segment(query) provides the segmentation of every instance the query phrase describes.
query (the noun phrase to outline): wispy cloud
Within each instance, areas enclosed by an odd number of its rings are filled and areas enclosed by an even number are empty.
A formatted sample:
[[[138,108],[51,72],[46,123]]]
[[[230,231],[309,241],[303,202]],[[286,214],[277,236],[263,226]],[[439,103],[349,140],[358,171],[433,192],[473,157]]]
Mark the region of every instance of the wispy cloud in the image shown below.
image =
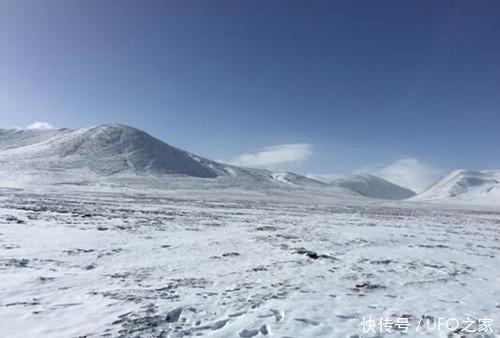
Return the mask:
[[[312,145],[305,143],[301,143],[297,144],[284,144],[267,147],[255,153],[245,153],[228,162],[231,164],[250,167],[270,167],[282,164],[296,162],[301,162],[310,157],[313,153]]]
[[[411,189],[418,193],[422,191],[427,187],[434,182],[444,173],[443,170],[428,164],[423,163],[415,158],[403,158],[387,165],[369,167],[358,170],[356,173],[370,173],[383,178],[398,185]]]
[[[55,128],[49,123],[47,122],[43,122],[37,121],[27,126],[26,129],[51,129]]]

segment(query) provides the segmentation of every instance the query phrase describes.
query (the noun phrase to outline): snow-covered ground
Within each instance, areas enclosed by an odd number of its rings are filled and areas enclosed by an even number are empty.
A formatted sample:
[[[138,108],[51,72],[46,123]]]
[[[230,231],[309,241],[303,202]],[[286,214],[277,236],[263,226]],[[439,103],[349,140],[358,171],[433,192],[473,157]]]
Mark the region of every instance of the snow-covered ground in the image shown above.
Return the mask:
[[[500,210],[447,209],[438,205],[386,202],[312,191],[253,191],[228,188],[199,190],[99,188],[59,185],[51,187],[0,190],[0,336],[8,338],[45,337],[172,337],[195,336],[220,337],[357,337],[365,336],[401,337],[403,329],[390,321],[409,321],[406,336],[452,337],[500,337]],[[462,328],[468,319],[482,322],[491,318],[493,333],[465,333],[444,328],[434,329],[424,323],[438,318],[459,320]],[[363,331],[362,323],[367,324],[384,317],[387,328]],[[470,330],[479,330],[477,321]]]

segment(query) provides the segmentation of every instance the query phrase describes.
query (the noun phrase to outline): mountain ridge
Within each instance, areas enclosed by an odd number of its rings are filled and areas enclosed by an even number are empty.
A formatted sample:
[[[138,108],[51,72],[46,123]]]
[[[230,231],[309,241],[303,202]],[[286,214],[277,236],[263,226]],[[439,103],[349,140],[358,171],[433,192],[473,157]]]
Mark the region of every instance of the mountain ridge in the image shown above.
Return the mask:
[[[181,175],[198,178],[215,178],[219,177],[245,179],[257,182],[272,182],[280,185],[291,186],[324,186],[324,183],[294,173],[286,172],[275,173],[264,169],[245,168],[217,162],[174,147],[165,142],[150,135],[144,131],[122,124],[105,124],[82,129],[18,130],[0,129],[0,164],[6,167],[13,166],[19,170],[30,168],[37,170],[56,170],[60,171],[87,168],[96,174],[106,176],[118,174],[151,175]]]
[[[0,175],[4,180],[12,180],[12,173],[17,177],[27,176],[31,182],[64,181],[76,182],[116,176],[125,177],[136,176],[139,181],[143,176],[165,177],[163,176],[214,180],[225,186],[238,186],[253,189],[266,189],[266,187],[297,188],[312,188],[324,191],[336,191],[347,196],[355,195],[370,198],[390,200],[461,202],[473,201],[482,204],[500,202],[500,171],[485,171],[455,170],[436,182],[424,191],[416,195],[413,191],[371,174],[360,174],[345,178],[336,179],[328,183],[291,172],[275,172],[265,169],[247,168],[214,161],[175,147],[136,128],[120,124],[106,124],[78,129],[63,128],[57,129],[0,129]]]

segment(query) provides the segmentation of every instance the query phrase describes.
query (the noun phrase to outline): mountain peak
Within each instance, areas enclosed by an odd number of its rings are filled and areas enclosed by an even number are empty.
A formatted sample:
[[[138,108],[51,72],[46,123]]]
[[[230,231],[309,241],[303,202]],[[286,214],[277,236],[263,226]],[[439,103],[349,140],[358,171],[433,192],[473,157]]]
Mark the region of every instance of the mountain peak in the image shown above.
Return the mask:
[[[137,174],[163,174],[184,175],[204,178],[217,177],[215,170],[195,159],[189,153],[171,146],[139,129],[121,124],[105,124],[81,129],[58,129],[34,132],[30,130],[0,132],[0,159],[3,163],[30,168],[42,168],[49,170],[81,169],[86,168],[98,174],[107,175],[123,172],[131,172]]]
[[[123,131],[124,130],[128,130],[138,132],[145,132],[139,129],[125,124],[115,123],[110,123],[108,124],[100,124],[92,126],[93,127],[85,128],[89,131],[106,131],[119,130]]]
[[[442,201],[459,200],[478,203],[482,204],[486,202],[498,203],[500,199],[500,171],[478,171],[459,169],[451,172],[425,190],[414,198],[416,200],[428,201],[437,200]]]
[[[90,164],[94,171],[107,174],[124,171],[131,171],[137,173],[170,174],[175,174],[206,178],[217,176],[216,172],[192,158],[189,153],[171,146],[139,129],[121,124],[106,124],[75,131],[71,138],[65,140],[58,145],[58,153],[60,157],[65,158],[81,159]]]

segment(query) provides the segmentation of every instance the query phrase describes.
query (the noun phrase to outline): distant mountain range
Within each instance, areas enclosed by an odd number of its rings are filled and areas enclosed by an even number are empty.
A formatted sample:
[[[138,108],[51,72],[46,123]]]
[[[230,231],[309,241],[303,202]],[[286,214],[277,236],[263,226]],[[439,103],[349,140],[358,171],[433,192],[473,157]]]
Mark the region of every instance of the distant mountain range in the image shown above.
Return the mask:
[[[300,188],[333,189],[342,192],[373,198],[395,200],[409,199],[415,201],[462,201],[469,202],[477,200],[481,203],[500,200],[500,172],[496,171],[475,172],[462,170],[453,172],[418,195],[410,190],[373,175],[365,174],[335,180],[327,183],[290,172],[273,172],[268,170],[247,168],[221,163],[201,157],[169,145],[136,128],[118,124],[112,124],[80,129],[0,129],[0,169],[8,178],[10,174],[40,176],[40,181],[49,176],[53,178],[82,175],[94,175],[100,177],[128,176],[143,177],[149,176],[162,177],[184,177],[221,180],[237,185],[245,181],[245,186]]]
[[[120,175],[157,176],[173,175],[207,179],[221,177],[289,186],[309,186],[314,187],[325,186],[324,183],[293,173],[276,173],[266,170],[245,168],[216,162],[173,147],[141,130],[120,124],[113,124],[81,129],[34,130],[10,129],[0,130],[0,166],[13,172],[57,172],[61,173],[79,170],[86,170],[97,175],[106,176]]]

